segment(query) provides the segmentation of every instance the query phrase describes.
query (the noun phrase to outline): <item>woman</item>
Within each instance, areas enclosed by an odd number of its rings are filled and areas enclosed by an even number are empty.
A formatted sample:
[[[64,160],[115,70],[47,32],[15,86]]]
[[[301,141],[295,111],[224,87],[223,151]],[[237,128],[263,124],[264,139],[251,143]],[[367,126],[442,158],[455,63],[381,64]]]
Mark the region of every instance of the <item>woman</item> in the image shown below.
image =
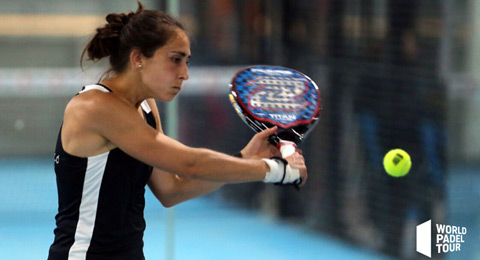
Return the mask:
[[[84,50],[89,59],[96,61],[109,56],[111,68],[98,84],[87,86],[68,103],[59,135],[55,155],[55,166],[59,199],[59,211],[56,217],[55,241],[50,248],[48,259],[143,259],[143,233],[146,225],[143,217],[145,184],[147,184],[154,194],[163,205],[168,207],[215,190],[225,183],[236,183],[257,181],[291,183],[302,177],[302,186],[307,178],[303,155],[296,153],[284,160],[276,159],[262,159],[278,155],[278,150],[269,145],[265,138],[276,132],[276,128],[268,129],[254,136],[241,153],[242,159],[205,149],[188,147],[164,135],[162,131],[160,118],[154,99],[166,102],[171,101],[181,90],[183,81],[189,79],[187,65],[190,55],[190,44],[181,24],[166,14],[157,11],[147,10],[139,3],[138,11],[125,14],[109,14],[106,18],[108,23],[98,30]]]

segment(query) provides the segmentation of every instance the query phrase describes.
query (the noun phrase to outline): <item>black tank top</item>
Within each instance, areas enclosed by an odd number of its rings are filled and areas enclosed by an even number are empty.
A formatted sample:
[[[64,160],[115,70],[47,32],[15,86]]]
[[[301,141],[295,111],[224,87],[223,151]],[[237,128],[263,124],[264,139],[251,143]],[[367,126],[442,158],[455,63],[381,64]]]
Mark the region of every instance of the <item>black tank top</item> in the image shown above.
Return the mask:
[[[145,187],[151,175],[152,167],[137,160],[117,148],[105,153],[87,158],[83,158],[71,155],[64,151],[61,140],[61,128],[60,130],[54,155],[59,205],[56,217],[55,239],[49,250],[49,260],[99,260],[108,259],[143,260],[143,234],[146,226],[143,213],[145,205]],[[148,124],[156,128],[155,119],[148,104],[145,100],[141,105]],[[112,92],[107,87],[100,85],[90,85],[84,87],[80,93],[93,89],[108,92]]]

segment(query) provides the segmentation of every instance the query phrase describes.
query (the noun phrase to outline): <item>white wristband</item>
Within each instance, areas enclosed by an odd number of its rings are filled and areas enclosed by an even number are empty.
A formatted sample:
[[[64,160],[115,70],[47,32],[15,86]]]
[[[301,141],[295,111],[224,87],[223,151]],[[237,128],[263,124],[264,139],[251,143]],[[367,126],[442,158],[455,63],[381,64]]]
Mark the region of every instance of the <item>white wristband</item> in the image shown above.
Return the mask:
[[[269,183],[276,183],[281,181],[283,177],[284,173],[284,166],[279,162],[281,161],[270,159],[261,159],[269,166],[270,170],[271,171],[267,172],[265,177],[264,182]]]
[[[289,183],[293,183],[300,179],[300,173],[299,169],[295,169],[290,167],[290,165],[287,165],[286,169],[286,173],[287,173],[283,182],[283,184]]]
[[[296,145],[294,142],[281,140],[279,144],[278,143],[278,147],[281,153],[283,158],[285,158],[295,153],[296,151]]]
[[[294,182],[300,178],[300,173],[298,169],[293,169],[287,163],[286,168],[283,161],[276,159],[262,159],[269,167],[271,171],[267,172],[265,177],[264,182],[269,183],[280,183],[285,184]]]

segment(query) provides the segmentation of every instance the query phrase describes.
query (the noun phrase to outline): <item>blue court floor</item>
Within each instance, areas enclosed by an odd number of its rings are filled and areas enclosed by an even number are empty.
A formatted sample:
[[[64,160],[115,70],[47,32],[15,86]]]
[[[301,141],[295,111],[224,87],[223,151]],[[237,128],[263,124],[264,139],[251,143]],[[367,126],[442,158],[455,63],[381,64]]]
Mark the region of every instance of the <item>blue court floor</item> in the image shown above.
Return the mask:
[[[166,246],[171,244],[172,239],[167,243],[167,230],[166,218],[168,213],[174,215],[174,226],[173,253],[169,255],[176,260],[283,260],[352,259],[361,260],[366,259],[371,260],[390,259],[371,252],[289,224],[265,219],[256,213],[232,207],[225,203],[213,198],[199,198],[174,207],[173,211],[167,212],[153,197],[147,190],[147,203],[145,213],[148,228],[144,236],[146,260],[167,259]],[[49,245],[53,240],[54,217],[56,212],[57,202],[55,180],[51,159],[40,158],[0,159],[0,260],[25,260],[46,259]]]

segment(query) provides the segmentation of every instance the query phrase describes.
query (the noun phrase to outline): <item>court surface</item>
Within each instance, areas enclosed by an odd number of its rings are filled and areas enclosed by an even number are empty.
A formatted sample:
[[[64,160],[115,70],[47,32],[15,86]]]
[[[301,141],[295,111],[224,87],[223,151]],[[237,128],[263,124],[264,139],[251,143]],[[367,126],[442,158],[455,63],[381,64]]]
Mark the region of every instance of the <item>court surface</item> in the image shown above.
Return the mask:
[[[254,260],[258,259],[291,260],[342,259],[371,260],[390,259],[362,248],[358,248],[328,237],[282,222],[269,220],[256,213],[236,208],[218,199],[200,198],[178,205],[169,213],[156,201],[151,193],[147,190],[145,215],[147,226],[144,239],[146,260],[166,259],[166,219],[167,214],[173,213],[175,217],[174,226],[175,234],[173,242],[174,248],[173,255],[175,260]],[[0,260],[24,260],[46,259],[49,246],[53,240],[54,217],[56,212],[57,202],[55,180],[52,161],[48,158],[5,158],[0,160]]]

